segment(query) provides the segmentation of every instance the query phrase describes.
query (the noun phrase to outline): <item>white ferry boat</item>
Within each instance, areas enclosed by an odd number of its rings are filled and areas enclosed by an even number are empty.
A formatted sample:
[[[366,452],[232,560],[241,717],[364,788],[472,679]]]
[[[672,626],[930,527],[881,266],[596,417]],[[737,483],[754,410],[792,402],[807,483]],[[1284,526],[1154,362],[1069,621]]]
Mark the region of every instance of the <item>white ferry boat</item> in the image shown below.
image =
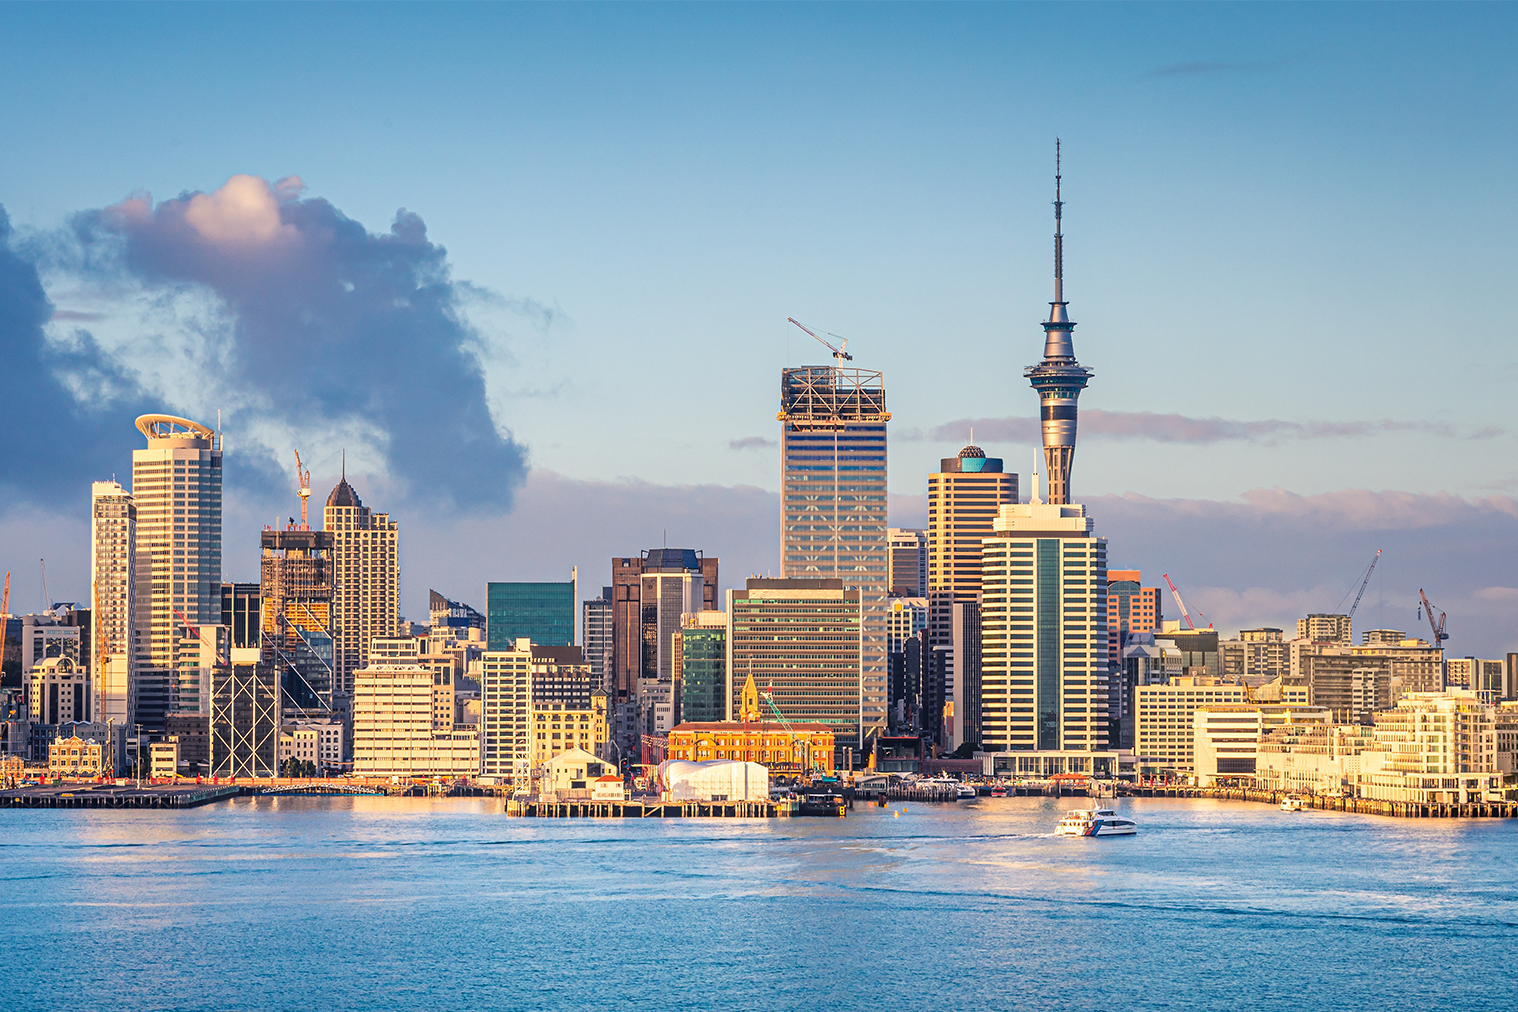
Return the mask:
[[[1099,808],[1070,810],[1057,826],[1056,834],[1061,836],[1098,837],[1132,835],[1138,831],[1135,822],[1112,809]]]
[[[978,793],[975,787],[961,782],[957,787],[957,796],[959,800],[972,800],[978,797]]]
[[[1288,812],[1296,812],[1304,810],[1304,800],[1300,796],[1294,795],[1287,795],[1280,803],[1280,810]]]

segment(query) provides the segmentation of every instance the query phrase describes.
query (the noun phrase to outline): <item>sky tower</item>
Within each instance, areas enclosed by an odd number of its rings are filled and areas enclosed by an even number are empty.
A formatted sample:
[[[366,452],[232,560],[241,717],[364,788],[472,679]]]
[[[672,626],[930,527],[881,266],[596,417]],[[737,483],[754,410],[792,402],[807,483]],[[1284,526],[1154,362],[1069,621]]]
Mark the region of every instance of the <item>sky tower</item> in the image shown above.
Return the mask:
[[[1069,503],[1070,479],[1077,435],[1077,400],[1093,373],[1078,363],[1073,350],[1072,333],[1075,324],[1069,320],[1063,295],[1062,259],[1060,145],[1056,140],[1056,168],[1054,293],[1049,320],[1044,323],[1045,343],[1043,361],[1025,369],[1024,373],[1040,396],[1043,446],[1047,476],[1047,502],[1051,504]]]

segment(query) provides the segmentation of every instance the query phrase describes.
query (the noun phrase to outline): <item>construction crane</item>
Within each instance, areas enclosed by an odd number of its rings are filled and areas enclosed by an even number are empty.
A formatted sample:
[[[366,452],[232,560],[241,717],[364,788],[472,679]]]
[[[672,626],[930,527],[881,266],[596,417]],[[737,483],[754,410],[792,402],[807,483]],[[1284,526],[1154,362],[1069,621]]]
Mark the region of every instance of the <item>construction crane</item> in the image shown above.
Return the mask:
[[[836,347],[818,335],[803,324],[793,318],[788,317],[788,321],[807,333],[830,350],[835,360],[840,367],[843,361],[852,361],[853,356],[847,352],[847,339],[840,338],[842,346]],[[830,336],[838,336],[830,334]]]
[[[309,469],[304,469],[299,452],[294,450],[296,463],[298,484],[298,494],[301,500],[301,512],[300,525],[303,530],[308,527],[308,503],[311,493]]]
[[[44,596],[44,611],[50,610],[52,606],[50,595],[47,584],[45,562],[45,558],[40,559],[42,584]]]
[[[1163,578],[1167,584],[1180,609],[1182,615],[1186,622],[1188,629],[1193,630],[1196,628],[1192,619],[1178,590],[1167,574],[1163,574]]]
[[[1378,549],[1361,583],[1353,604],[1348,613],[1348,618],[1352,619],[1367,587],[1370,579],[1382,554],[1382,550]]]
[[[785,729],[790,737],[793,748],[800,744],[797,739],[797,735],[789,721],[785,718],[774,701],[772,693],[773,685],[771,682],[761,694],[774,713],[777,719]],[[810,742],[806,744],[807,752],[807,766],[811,766]]]
[[[10,583],[11,573],[7,570],[4,580],[4,584],[3,595],[0,595],[0,617],[9,617],[9,607]]]
[[[1433,634],[1433,646],[1442,648],[1442,642],[1449,639],[1449,634],[1444,631],[1446,619],[1446,614],[1441,611],[1436,624],[1433,616],[1435,608],[1430,602],[1423,590],[1420,588],[1419,592],[1422,610],[1427,616]]]

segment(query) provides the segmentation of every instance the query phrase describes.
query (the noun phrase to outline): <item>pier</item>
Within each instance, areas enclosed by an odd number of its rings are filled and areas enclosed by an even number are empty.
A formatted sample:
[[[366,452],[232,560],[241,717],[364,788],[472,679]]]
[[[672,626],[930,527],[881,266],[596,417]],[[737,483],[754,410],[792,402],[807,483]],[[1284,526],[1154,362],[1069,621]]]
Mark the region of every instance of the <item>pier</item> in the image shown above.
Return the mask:
[[[715,801],[710,802],[692,801],[670,802],[646,801],[597,801],[587,800],[545,801],[512,798],[507,801],[506,812],[507,816],[547,818],[748,818],[761,819],[798,816],[801,802],[788,800],[763,802]]]
[[[1119,791],[1120,796],[1136,797],[1210,799],[1279,805],[1284,798],[1293,796],[1301,798],[1305,809],[1406,818],[1518,818],[1518,801],[1431,804],[1309,794],[1241,788],[1146,787],[1131,786]]]
[[[144,787],[85,784],[68,784],[25,788],[0,791],[0,808],[39,808],[178,809],[192,808],[249,793],[249,789],[242,786],[222,785],[152,786]]]

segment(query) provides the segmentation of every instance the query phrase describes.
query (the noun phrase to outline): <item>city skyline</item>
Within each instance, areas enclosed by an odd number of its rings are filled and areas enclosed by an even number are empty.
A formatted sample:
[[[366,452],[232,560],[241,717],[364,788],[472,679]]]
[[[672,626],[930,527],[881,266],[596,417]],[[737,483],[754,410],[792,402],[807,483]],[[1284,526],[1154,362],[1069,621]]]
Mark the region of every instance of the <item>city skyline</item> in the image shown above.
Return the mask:
[[[581,177],[600,213],[628,185],[649,186],[651,214],[602,214],[593,244],[590,217],[557,199],[521,202],[485,186],[471,162],[492,148],[429,134],[463,169],[449,194],[408,158],[362,182],[349,157],[304,132],[282,138],[247,97],[214,82],[207,92],[247,117],[246,140],[211,131],[186,146],[103,128],[125,155],[66,167],[12,165],[6,271],[34,272],[42,299],[0,307],[14,380],[49,379],[51,395],[5,387],[7,410],[45,409],[79,449],[47,474],[14,457],[3,466],[5,541],[47,557],[57,599],[88,600],[88,482],[123,477],[135,407],[206,419],[223,405],[229,434],[225,578],[252,578],[258,528],[297,509],[290,475],[273,464],[298,445],[323,484],[335,478],[346,445],[355,483],[404,527],[402,612],[421,616],[429,586],[476,604],[486,581],[553,579],[578,563],[594,585],[597,560],[670,540],[723,555],[733,577],[778,572],[779,433],[767,427],[775,368],[816,362],[789,334],[788,314],[849,336],[861,364],[892,375],[891,526],[925,527],[924,476],[970,437],[1024,475],[1038,445],[1037,409],[1022,377],[1048,294],[1049,142],[1064,137],[1068,263],[1082,317],[1083,356],[1102,376],[1082,400],[1081,459],[1073,490],[1113,541],[1113,566],[1172,572],[1195,607],[1221,626],[1283,625],[1310,611],[1332,611],[1378,547],[1388,550],[1360,614],[1418,635],[1417,587],[1450,613],[1452,655],[1495,653],[1518,596],[1499,563],[1516,545],[1507,399],[1513,305],[1501,297],[1512,254],[1499,240],[1515,207],[1498,181],[1509,150],[1472,125],[1506,98],[1422,70],[1459,41],[1465,62],[1512,74],[1488,43],[1510,16],[1501,11],[1351,15],[1341,11],[1171,11],[1145,20],[1030,9],[931,17],[910,7],[874,19],[875,40],[924,27],[941,52],[967,57],[961,82],[915,55],[892,71],[960,111],[947,132],[911,103],[898,112],[858,94],[830,69],[824,79],[866,111],[849,144],[829,137],[825,103],[746,59],[707,72],[736,103],[731,122],[833,156],[844,169],[902,156],[922,177],[884,168],[848,200],[826,174],[793,174],[768,156],[716,186],[751,142],[736,142],[698,102],[682,120],[646,64],[615,46],[633,120],[717,158],[698,175],[655,180],[648,144],[611,130],[583,92],[561,107],[513,76],[493,79],[540,130],[559,112],[540,161],[507,159],[509,182],[552,197],[551,166],[576,149],[564,128],[593,128],[629,168],[627,178]],[[173,228],[198,219],[227,244],[336,222],[365,256],[414,251],[415,291],[450,285],[483,347],[480,383],[461,371],[455,434],[482,420],[495,439],[415,448],[379,437],[416,428],[406,413],[366,415],[292,381],[297,365],[185,379],[181,362],[216,363],[189,339],[230,319],[269,325],[268,274],[250,290],[184,265]],[[790,30],[840,41],[841,63],[878,83],[886,65],[854,42],[863,23],[843,10],[748,13],[742,31],[701,14],[671,26],[661,14],[627,15],[622,39],[662,30],[745,57]],[[1082,87],[1062,94],[1006,68],[996,48],[1057,28],[1068,33]],[[509,25],[530,37],[612,45],[573,13],[447,14],[429,39],[459,41],[470,25]],[[79,72],[87,90],[123,58],[91,50],[59,55],[49,33],[72,15],[24,8],[0,16],[41,58],[98,60]],[[1456,294],[1467,353],[1495,364],[1457,385],[1426,365]],[[686,393],[645,406],[640,426],[608,426],[613,390],[674,374]],[[45,123],[99,113],[62,93],[6,115],[14,137],[37,140]],[[680,252],[658,268],[590,250],[631,250],[635,239],[662,250],[746,249],[698,268]],[[166,278],[211,296],[146,325],[139,307],[164,293]],[[41,601],[35,565],[10,552],[16,602]],[[494,505],[458,501],[470,470],[499,475]],[[121,395],[127,403],[66,424],[79,392]],[[795,205],[763,204],[762,226],[736,197],[764,183]],[[1347,38],[1333,60],[1296,42],[1303,28]],[[154,262],[91,272],[112,241]],[[421,345],[398,340],[373,351],[398,376]],[[462,535],[529,551],[457,558]],[[1330,403],[1303,374],[1306,357],[1341,380]],[[431,450],[449,496],[419,499]],[[711,230],[670,211],[700,206],[733,226]],[[125,35],[160,30],[147,51],[176,38],[151,12]],[[1435,94],[1452,118],[1386,97]],[[499,241],[505,220],[533,247],[536,260]],[[374,26],[379,39],[403,35],[405,14]],[[260,33],[236,11],[199,15]],[[318,341],[307,365],[318,374],[333,361]],[[112,302],[106,281],[123,281],[132,298]],[[1144,44],[1128,52],[1118,38],[1136,26]],[[140,188],[184,198],[122,200]],[[1122,113],[1153,133],[1143,137],[1115,121]],[[312,96],[331,96],[332,81],[313,77]]]

